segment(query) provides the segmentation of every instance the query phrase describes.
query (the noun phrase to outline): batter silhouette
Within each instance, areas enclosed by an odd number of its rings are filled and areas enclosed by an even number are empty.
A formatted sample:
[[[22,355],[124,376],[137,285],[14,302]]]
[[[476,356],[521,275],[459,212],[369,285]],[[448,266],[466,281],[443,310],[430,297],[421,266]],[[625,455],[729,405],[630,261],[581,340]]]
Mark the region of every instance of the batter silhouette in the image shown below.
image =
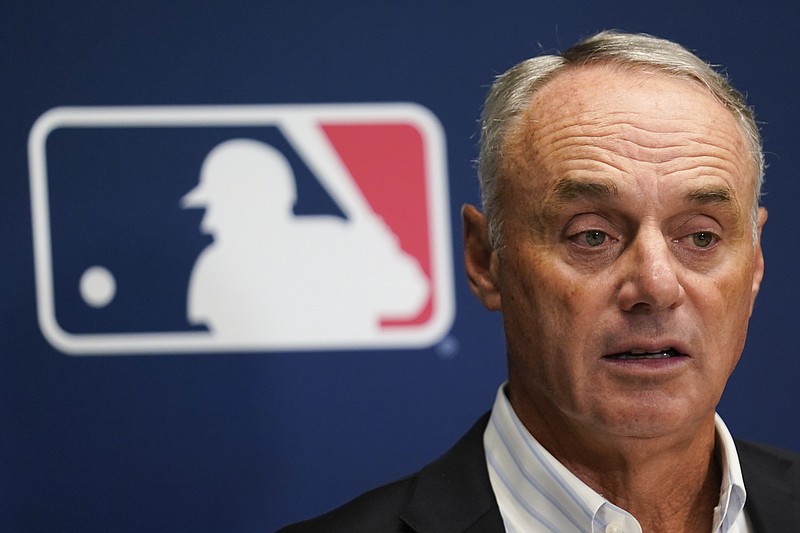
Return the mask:
[[[193,267],[187,298],[187,318],[191,324],[205,325],[216,339],[269,344],[316,341],[334,342],[355,338],[374,338],[379,335],[381,318],[415,318],[429,299],[430,283],[416,259],[401,249],[397,238],[374,212],[363,213],[355,220],[326,215],[298,216],[292,213],[297,195],[293,171],[285,157],[272,146],[251,139],[233,139],[220,144],[210,151],[201,167],[200,184],[182,199],[183,208],[206,208],[200,229],[213,237],[213,242],[202,251]]]

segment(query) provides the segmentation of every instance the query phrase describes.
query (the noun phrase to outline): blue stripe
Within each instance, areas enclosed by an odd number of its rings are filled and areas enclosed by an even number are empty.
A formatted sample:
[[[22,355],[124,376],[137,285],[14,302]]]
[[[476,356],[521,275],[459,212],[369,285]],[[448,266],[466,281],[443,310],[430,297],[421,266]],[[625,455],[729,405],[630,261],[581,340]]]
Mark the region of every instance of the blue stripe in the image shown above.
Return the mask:
[[[724,510],[725,514],[722,531],[729,531],[735,524],[735,522],[741,512],[743,513],[744,504],[743,504],[740,491],[736,490],[737,486],[733,485],[730,487],[731,495],[728,502],[728,507]],[[734,514],[733,510],[739,511]]]
[[[554,525],[528,503],[517,490],[515,486],[511,483],[497,464],[493,455],[487,454],[488,461],[492,469],[506,488],[514,497],[517,501],[528,513],[532,518],[546,527],[553,533],[562,533],[562,530]]]
[[[497,425],[496,421],[492,417],[491,422],[507,451],[519,471],[535,490],[538,492],[570,522],[576,527],[578,531],[582,531],[584,527],[573,514],[566,510],[550,491],[549,491],[535,478],[531,477],[524,467],[520,458],[515,455],[507,440],[505,435]],[[541,458],[538,458],[541,464]],[[591,513],[588,518],[591,519]]]
[[[594,514],[589,508],[587,504],[571,489],[563,478],[552,466],[542,454],[534,447],[530,441],[527,430],[522,426],[520,421],[516,417],[512,417],[512,421],[518,433],[528,448],[554,480],[555,480],[565,493],[567,493],[578,507],[582,509],[588,519],[592,520]]]

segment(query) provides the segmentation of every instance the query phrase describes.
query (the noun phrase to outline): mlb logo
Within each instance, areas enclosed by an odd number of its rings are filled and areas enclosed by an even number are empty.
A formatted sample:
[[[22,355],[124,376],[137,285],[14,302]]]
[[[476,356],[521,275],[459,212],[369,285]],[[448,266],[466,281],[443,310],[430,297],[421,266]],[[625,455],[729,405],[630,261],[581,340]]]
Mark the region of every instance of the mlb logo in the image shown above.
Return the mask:
[[[427,110],[414,104],[346,104],[338,105],[132,107],[57,108],[44,113],[32,127],[29,146],[38,318],[43,335],[54,347],[68,354],[111,354],[408,348],[430,347],[448,334],[454,315],[451,245],[444,137],[439,121]]]

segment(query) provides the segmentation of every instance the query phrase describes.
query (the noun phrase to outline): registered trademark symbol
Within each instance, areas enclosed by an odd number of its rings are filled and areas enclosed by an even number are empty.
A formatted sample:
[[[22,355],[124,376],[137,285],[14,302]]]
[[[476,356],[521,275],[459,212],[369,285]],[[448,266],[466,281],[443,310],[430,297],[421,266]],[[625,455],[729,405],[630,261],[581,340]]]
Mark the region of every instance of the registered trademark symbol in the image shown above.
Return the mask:
[[[460,344],[457,338],[451,335],[449,335],[438,344],[435,348],[437,355],[442,359],[448,360],[455,358],[460,350]]]

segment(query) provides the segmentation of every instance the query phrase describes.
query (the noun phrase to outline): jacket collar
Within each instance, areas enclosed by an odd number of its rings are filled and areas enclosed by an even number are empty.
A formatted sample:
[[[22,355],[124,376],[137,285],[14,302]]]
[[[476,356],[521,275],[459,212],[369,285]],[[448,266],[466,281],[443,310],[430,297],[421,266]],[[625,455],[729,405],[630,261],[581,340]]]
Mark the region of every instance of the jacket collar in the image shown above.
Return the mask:
[[[504,525],[489,481],[483,444],[483,435],[489,416],[488,412],[443,456],[423,469],[419,474],[412,497],[400,517],[412,530],[420,533],[493,532],[504,532]]]
[[[736,445],[740,461],[747,494],[745,508],[756,533],[777,533],[793,530],[800,522],[800,463],[796,454],[737,440]]]

